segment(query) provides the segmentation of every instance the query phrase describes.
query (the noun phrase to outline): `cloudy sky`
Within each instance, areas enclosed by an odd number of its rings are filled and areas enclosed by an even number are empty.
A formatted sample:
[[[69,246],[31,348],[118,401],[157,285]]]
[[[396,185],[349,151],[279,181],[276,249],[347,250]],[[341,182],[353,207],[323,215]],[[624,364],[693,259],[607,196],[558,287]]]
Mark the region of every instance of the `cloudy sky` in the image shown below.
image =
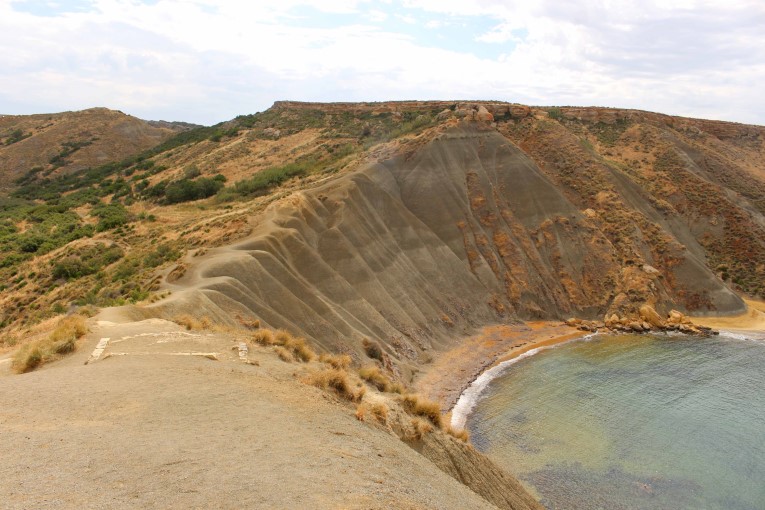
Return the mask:
[[[425,99],[496,99],[535,105],[590,105],[635,108],[680,115],[765,124],[765,3],[761,0],[314,0],[243,1],[225,0],[0,0],[0,114],[51,112],[105,106],[148,119],[180,120],[211,124],[268,108],[275,100],[338,101]]]

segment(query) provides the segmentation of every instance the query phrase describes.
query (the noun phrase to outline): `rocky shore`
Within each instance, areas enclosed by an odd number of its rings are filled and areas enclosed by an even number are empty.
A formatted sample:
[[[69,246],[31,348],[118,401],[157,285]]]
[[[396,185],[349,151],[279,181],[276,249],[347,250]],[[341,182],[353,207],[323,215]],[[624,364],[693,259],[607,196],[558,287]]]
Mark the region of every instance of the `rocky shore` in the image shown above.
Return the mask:
[[[606,331],[625,333],[676,332],[692,335],[705,336],[718,335],[719,331],[709,327],[696,324],[687,316],[681,312],[672,309],[664,319],[652,306],[646,304],[640,307],[638,316],[630,317],[613,314],[605,317],[603,321],[596,321],[573,318],[566,320],[565,324],[578,330],[591,332]]]

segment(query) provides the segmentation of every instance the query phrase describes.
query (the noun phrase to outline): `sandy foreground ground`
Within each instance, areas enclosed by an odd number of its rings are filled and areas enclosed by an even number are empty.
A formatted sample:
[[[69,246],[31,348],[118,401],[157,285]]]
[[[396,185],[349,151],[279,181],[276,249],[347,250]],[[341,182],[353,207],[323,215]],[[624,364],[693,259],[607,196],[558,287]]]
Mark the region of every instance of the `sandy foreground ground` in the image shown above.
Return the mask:
[[[0,359],[0,508],[47,508],[495,508],[439,469],[377,424],[357,421],[349,405],[299,381],[308,366],[281,362],[271,350],[253,346],[240,358],[240,339],[228,332],[187,331],[172,322],[155,319],[126,324],[98,321],[75,354],[27,375],[10,376],[8,354]],[[416,381],[416,390],[450,410],[466,387],[485,369],[535,348],[566,342],[587,335],[556,321],[487,327],[452,350],[439,354]],[[765,302],[747,301],[750,310],[736,318],[693,318],[699,324],[720,329],[765,331]],[[110,339],[98,360],[84,365],[103,338]]]
[[[229,333],[187,331],[173,323],[156,319],[129,324],[97,323],[78,351],[68,358],[28,374],[0,377],[0,509],[98,508],[412,508],[495,508],[379,425],[354,418],[354,407],[300,381],[301,373],[312,368],[304,364],[281,362],[270,349],[254,347],[245,355],[254,365],[240,360],[237,340]],[[110,339],[99,360],[84,364],[103,337]]]

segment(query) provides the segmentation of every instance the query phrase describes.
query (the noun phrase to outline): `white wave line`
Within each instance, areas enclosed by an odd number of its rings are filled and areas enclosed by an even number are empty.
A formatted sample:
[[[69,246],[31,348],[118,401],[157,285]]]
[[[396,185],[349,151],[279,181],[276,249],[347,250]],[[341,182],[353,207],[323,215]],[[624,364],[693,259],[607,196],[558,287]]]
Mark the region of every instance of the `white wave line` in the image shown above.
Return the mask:
[[[582,337],[551,345],[537,347],[523,353],[518,356],[500,363],[490,368],[479,375],[462,393],[452,410],[451,425],[454,429],[464,429],[468,417],[475,407],[484,391],[491,381],[503,374],[510,366],[524,359],[543,351],[548,350],[573,341],[579,341],[591,339],[598,334],[594,333]]]

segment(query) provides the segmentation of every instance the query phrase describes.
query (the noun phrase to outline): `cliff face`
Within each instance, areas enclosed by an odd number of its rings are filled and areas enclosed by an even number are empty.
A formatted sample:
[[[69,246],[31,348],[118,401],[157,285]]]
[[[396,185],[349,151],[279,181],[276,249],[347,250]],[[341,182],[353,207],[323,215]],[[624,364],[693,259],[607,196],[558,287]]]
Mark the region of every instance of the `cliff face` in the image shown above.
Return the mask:
[[[656,198],[646,193],[629,173],[592,156],[587,148],[560,125],[520,132],[520,124],[507,125],[505,133],[516,138],[518,145],[489,123],[451,121],[415,150],[365,167],[312,190],[301,192],[271,207],[248,241],[196,258],[183,278],[169,286],[176,296],[156,307],[156,313],[169,314],[186,308],[183,289],[194,288],[194,310],[219,317],[254,316],[272,327],[285,327],[333,350],[360,350],[362,338],[382,339],[387,351],[402,367],[416,365],[429,349],[442,347],[478,325],[520,318],[602,317],[604,313],[636,311],[646,301],[659,309],[721,314],[743,311],[743,303],[710,269],[696,229],[682,214],[664,212]]]

